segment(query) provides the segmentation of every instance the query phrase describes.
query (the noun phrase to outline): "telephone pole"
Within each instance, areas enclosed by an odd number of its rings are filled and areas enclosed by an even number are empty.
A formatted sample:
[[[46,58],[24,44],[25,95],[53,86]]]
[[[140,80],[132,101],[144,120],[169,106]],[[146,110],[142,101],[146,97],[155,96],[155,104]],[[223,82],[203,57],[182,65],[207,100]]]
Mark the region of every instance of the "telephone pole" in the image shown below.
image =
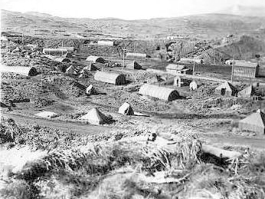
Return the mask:
[[[125,67],[125,58],[126,48],[124,48],[122,49],[123,57],[123,70]]]
[[[235,62],[234,59],[234,55],[233,57],[232,67],[231,78],[231,83],[233,83],[233,79],[234,67]]]
[[[193,62],[193,70],[192,74],[195,75],[195,64],[197,63]]]

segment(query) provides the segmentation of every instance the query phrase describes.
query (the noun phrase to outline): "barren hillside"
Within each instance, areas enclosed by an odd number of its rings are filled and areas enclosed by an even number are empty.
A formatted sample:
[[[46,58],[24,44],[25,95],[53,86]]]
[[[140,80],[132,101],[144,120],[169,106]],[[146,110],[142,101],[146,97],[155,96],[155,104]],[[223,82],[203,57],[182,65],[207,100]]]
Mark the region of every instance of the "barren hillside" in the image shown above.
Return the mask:
[[[2,10],[2,31],[6,31],[8,30],[22,32],[25,34],[48,36],[73,36],[77,34],[89,37],[95,36],[102,37],[131,37],[144,39],[159,38],[163,38],[171,35],[182,38],[196,38],[215,38],[219,36],[226,36],[227,34],[244,33],[250,33],[265,26],[264,17],[253,17],[224,14],[210,14],[198,15],[174,18],[162,18],[138,20],[126,20],[109,18],[101,19],[77,18],[63,18],[47,15],[49,14],[31,12],[25,13],[13,12],[5,10]]]

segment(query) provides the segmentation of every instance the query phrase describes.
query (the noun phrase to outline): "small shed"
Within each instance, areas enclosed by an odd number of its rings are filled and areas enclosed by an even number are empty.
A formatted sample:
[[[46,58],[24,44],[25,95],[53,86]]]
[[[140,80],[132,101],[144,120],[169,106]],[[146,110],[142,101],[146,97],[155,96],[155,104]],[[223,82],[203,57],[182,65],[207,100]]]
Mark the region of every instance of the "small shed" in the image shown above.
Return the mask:
[[[145,95],[156,98],[167,101],[171,101],[175,100],[179,98],[179,94],[176,90],[169,88],[157,86],[155,85],[145,84],[142,86],[141,87],[138,94]]]
[[[190,84],[189,87],[190,90],[193,91],[198,89],[198,85],[196,81],[193,80]]]
[[[65,73],[67,74],[76,75],[77,73],[73,65],[72,65],[67,68]]]
[[[119,108],[118,112],[121,114],[126,115],[134,115],[134,112],[130,104],[126,102]]]
[[[225,96],[236,96],[237,92],[237,89],[230,83],[226,81],[225,82],[218,86],[215,90],[215,94],[217,94]]]
[[[86,89],[86,95],[90,95],[97,94],[97,92],[95,88],[94,89],[93,85],[89,85]]]
[[[126,65],[126,68],[129,69],[136,70],[134,69],[138,70],[142,69],[142,66],[135,61],[133,61],[133,62]]]
[[[243,119],[239,121],[239,129],[241,130],[245,130],[255,132],[261,135],[264,135],[265,133],[265,115],[260,109],[256,112]]]
[[[94,56],[88,56],[86,60],[87,61],[94,63],[98,62],[99,63],[105,63],[105,61],[102,57]]]
[[[187,68],[185,65],[179,64],[170,64],[166,67],[166,71],[169,73],[174,75],[175,74],[192,74],[192,70]]]
[[[104,82],[117,85],[121,85],[126,84],[126,79],[125,75],[121,74],[113,73],[102,71],[97,71],[94,76],[94,79],[98,81]]]

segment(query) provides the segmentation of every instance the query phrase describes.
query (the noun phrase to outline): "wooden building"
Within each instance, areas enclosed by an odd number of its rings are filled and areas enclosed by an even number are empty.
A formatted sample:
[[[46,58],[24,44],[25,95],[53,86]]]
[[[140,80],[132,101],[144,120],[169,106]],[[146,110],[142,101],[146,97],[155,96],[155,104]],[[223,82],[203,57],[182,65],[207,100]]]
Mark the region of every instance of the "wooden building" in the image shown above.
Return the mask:
[[[233,76],[238,77],[255,78],[257,74],[258,65],[257,63],[253,63],[244,61],[237,61],[239,60],[235,61],[235,63],[233,67]]]

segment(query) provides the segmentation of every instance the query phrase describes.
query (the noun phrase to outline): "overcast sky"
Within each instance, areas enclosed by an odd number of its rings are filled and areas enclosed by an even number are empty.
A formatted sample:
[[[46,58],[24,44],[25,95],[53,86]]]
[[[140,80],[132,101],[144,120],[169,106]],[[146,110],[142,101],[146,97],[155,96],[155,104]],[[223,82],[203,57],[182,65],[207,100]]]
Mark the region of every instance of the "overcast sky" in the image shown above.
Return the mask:
[[[112,17],[126,19],[143,19],[163,17],[176,17],[180,16],[198,14],[215,12],[231,6],[237,5],[258,6],[265,6],[265,0],[70,0],[1,0],[1,9],[23,12],[34,11],[51,14],[56,16],[65,17],[72,17],[99,18]]]

